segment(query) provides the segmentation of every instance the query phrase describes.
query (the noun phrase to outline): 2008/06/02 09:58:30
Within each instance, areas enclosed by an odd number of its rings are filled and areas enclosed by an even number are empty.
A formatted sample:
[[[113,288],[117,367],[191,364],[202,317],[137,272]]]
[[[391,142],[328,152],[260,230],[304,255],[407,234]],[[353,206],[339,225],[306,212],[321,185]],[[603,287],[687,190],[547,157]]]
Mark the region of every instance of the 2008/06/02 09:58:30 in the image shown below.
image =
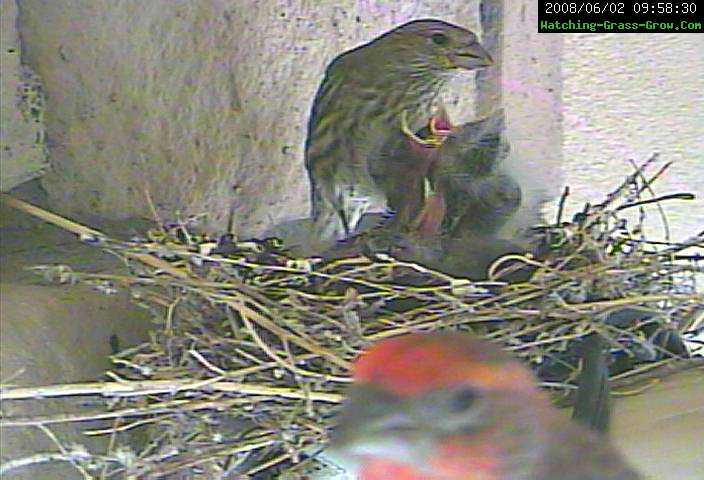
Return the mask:
[[[627,9],[625,2],[545,2],[541,12],[548,15],[553,14],[655,14],[692,14],[697,12],[697,2],[636,2],[630,3],[630,9]]]

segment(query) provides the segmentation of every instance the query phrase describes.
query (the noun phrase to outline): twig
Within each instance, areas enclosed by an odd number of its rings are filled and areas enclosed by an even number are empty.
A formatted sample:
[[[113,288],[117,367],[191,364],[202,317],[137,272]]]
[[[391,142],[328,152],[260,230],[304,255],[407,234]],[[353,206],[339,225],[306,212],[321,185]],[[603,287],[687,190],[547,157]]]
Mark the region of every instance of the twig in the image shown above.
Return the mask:
[[[223,381],[207,381],[188,379],[177,379],[173,380],[152,380],[132,381],[121,383],[106,383],[96,382],[53,385],[38,387],[27,387],[3,388],[0,392],[0,400],[15,400],[72,396],[81,395],[93,395],[122,397],[152,395],[163,393],[175,394],[181,392],[203,389],[207,391],[215,391],[259,396],[263,395],[294,399],[310,399],[317,401],[332,403],[339,403],[343,398],[339,395],[321,392],[311,392],[307,395],[299,389]],[[3,419],[1,425],[7,425]]]
[[[96,242],[107,238],[103,233],[70,220],[53,213],[47,211],[29,203],[15,198],[5,193],[1,193],[0,198],[5,203],[11,207],[24,212],[69,231],[79,236],[82,241],[87,241]]]

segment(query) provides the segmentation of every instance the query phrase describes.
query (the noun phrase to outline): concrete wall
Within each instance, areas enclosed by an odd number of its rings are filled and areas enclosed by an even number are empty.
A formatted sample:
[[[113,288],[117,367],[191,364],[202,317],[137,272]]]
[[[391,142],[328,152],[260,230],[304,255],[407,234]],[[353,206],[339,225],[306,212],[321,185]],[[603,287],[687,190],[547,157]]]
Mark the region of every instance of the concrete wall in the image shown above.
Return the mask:
[[[257,234],[282,221],[308,214],[308,186],[302,160],[302,145],[311,101],[325,66],[335,55],[413,17],[435,16],[479,30],[502,65],[480,75],[479,103],[474,105],[475,79],[469,74],[460,76],[445,92],[455,122],[471,120],[500,104],[507,111],[512,170],[521,178],[530,203],[558,194],[565,180],[572,188],[571,212],[587,200],[597,201],[629,171],[628,159],[643,160],[655,151],[677,164],[656,189],[662,193],[687,190],[703,196],[704,142],[704,37],[691,34],[536,34],[537,10],[534,1],[484,1],[485,20],[481,23],[476,2],[444,2],[437,0],[324,2],[280,0],[138,1],[20,0],[20,20],[24,59],[40,75],[48,95],[46,123],[52,168],[43,181],[57,210],[82,218],[95,214],[112,218],[152,215],[145,196],[148,190],[162,218],[208,212],[211,226],[224,229],[230,210],[241,234]],[[26,142],[36,134],[19,121],[7,122],[8,110],[3,109],[3,124],[21,126],[25,132],[2,135],[25,147],[20,178],[28,178],[42,167],[38,149]],[[669,215],[676,234],[684,235],[703,223],[704,203],[672,204]],[[3,0],[3,45],[13,41],[11,17],[15,2]],[[3,66],[19,66],[17,55],[7,56],[3,46]],[[16,90],[3,74],[3,96]]]
[[[503,19],[499,42],[502,53],[499,92],[507,117],[507,137],[510,143],[509,169],[522,187],[522,208],[503,229],[504,237],[513,238],[516,231],[535,224],[536,213],[541,203],[558,195],[563,177],[562,169],[563,155],[561,146],[562,138],[561,58],[564,38],[560,35],[537,35],[538,4],[533,0],[507,0],[503,2]]]
[[[676,162],[669,173],[653,187],[660,194],[688,191],[698,194],[695,202],[670,202],[665,209],[676,239],[703,230],[704,223],[704,36],[693,34],[659,34],[585,34],[565,35],[562,61],[564,120],[564,149],[566,181],[571,187],[575,207],[587,200],[600,201],[604,193],[632,171],[627,160],[643,161],[655,152],[659,152],[663,160]],[[657,236],[662,233],[657,222],[653,221],[648,236]]]
[[[46,121],[52,165],[43,182],[58,210],[79,217],[95,214],[111,217],[151,216],[144,192],[148,191],[163,218],[172,218],[178,210],[184,214],[209,213],[211,226],[224,228],[230,209],[241,234],[258,234],[274,223],[308,214],[308,187],[302,149],[310,105],[326,64],[336,55],[410,19],[429,16],[442,18],[479,30],[477,2],[446,2],[438,0],[418,0],[402,2],[347,0],[332,2],[277,0],[163,0],[139,1],[21,0],[20,18],[24,58],[42,75],[48,94]],[[452,113],[461,121],[473,118],[473,78],[469,74],[453,85]]]
[[[1,0],[0,7],[0,191],[6,191],[24,182],[41,175],[49,163],[45,154],[43,116],[44,98],[40,79],[26,66],[20,63],[20,45],[17,27],[17,5],[15,0]]]

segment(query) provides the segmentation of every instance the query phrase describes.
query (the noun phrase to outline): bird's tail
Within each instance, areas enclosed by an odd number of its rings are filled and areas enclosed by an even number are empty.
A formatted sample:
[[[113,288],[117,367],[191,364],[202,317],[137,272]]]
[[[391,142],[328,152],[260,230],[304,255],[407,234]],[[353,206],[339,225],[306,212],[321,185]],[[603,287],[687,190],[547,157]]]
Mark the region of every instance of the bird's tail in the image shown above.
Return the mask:
[[[586,426],[600,433],[604,433],[609,429],[610,413],[610,404],[609,400],[610,390],[608,378],[609,374],[607,360],[607,343],[598,333],[593,333],[585,337],[582,347],[582,366],[578,381],[578,387],[575,400],[572,418]]]

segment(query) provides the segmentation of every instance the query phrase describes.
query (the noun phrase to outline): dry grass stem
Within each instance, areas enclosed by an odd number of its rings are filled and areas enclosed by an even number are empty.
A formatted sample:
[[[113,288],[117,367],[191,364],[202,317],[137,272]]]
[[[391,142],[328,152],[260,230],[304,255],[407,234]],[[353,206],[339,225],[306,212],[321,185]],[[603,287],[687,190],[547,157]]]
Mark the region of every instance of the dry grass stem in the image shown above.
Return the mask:
[[[536,236],[552,247],[545,257],[515,254],[492,264],[488,282],[471,282],[384,255],[329,261],[294,258],[275,240],[240,241],[226,235],[218,240],[188,229],[185,222],[160,226],[139,239],[119,240],[7,196],[1,197],[10,205],[66,229],[122,258],[127,270],[86,274],[61,265],[35,267],[45,278],[67,284],[88,283],[103,292],[127,290],[136,304],[152,312],[156,326],[150,341],[113,355],[113,368],[102,382],[30,387],[2,386],[1,401],[40,402],[47,398],[65,398],[67,411],[63,415],[29,418],[2,417],[0,424],[6,427],[39,426],[65,422],[106,421],[103,427],[90,426],[89,435],[112,435],[108,453],[74,453],[70,449],[5,463],[5,471],[36,462],[71,461],[84,474],[102,478],[274,478],[278,474],[297,479],[324,467],[315,454],[324,448],[349,379],[351,361],[373,341],[415,331],[444,329],[469,331],[496,341],[528,362],[559,403],[570,400],[580,366],[579,350],[583,337],[595,331],[608,340],[613,384],[618,395],[637,394],[675,370],[702,366],[695,357],[696,343],[688,341],[704,329],[704,299],[697,289],[697,275],[701,275],[704,232],[677,242],[650,240],[643,235],[647,209],[656,205],[667,233],[663,203],[690,198],[688,194],[657,196],[652,187],[668,168],[654,157],[641,165],[599,204],[587,207],[570,222],[562,221],[568,191],[561,198],[558,222],[536,229]],[[529,281],[507,285],[499,276],[510,260],[533,270]],[[123,443],[123,434],[140,428],[148,430],[149,443],[137,450]],[[89,411],[77,404],[88,397],[95,403]],[[623,216],[631,212],[638,213],[635,223]]]

